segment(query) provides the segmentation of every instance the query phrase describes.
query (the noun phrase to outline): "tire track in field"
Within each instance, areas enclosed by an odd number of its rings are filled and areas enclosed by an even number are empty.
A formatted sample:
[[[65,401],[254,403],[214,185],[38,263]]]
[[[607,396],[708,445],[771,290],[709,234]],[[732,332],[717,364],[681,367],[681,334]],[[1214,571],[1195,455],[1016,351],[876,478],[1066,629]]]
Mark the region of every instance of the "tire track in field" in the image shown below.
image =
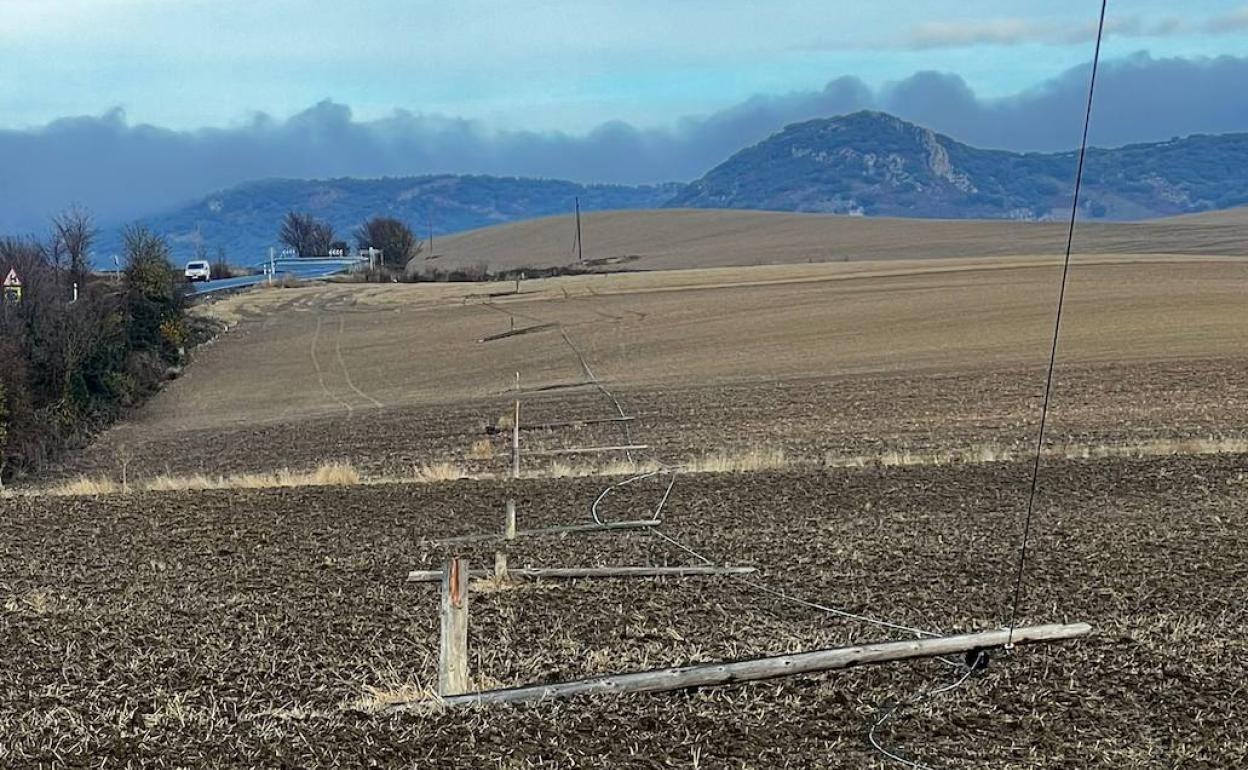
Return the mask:
[[[325,381],[324,371],[318,359],[316,351],[323,324],[323,316],[318,312],[316,329],[314,333],[310,351],[311,360],[321,389],[326,396],[336,401],[346,409],[349,417],[353,415],[355,409],[351,404],[334,394],[328,387]]]
[[[339,327],[335,342],[335,354],[337,362],[347,384],[354,392],[367,401],[369,401],[378,409],[384,408],[385,404],[361,390],[353,380],[342,354],[341,342],[345,327],[345,317],[339,314]]]

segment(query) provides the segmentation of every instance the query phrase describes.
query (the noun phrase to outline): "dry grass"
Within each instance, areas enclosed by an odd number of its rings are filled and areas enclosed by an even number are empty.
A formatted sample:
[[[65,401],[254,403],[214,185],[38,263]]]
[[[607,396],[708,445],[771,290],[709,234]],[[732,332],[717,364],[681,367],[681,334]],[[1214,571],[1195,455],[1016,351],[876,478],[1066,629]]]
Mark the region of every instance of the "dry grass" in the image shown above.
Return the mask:
[[[1045,454],[1071,459],[1088,459],[1130,457],[1148,457],[1182,455],[1233,454],[1248,453],[1248,439],[1238,438],[1189,438],[1185,439],[1162,439],[1147,441],[1129,445],[1069,445],[1055,448]]]
[[[662,466],[659,462],[652,460],[639,461],[615,460],[600,464],[585,463],[575,464],[560,460],[552,460],[543,468],[527,471],[523,475],[529,478],[574,478],[592,476],[633,476],[659,470]]]
[[[350,710],[363,711],[369,713],[379,713],[389,706],[401,703],[409,703],[415,701],[429,701],[431,705],[437,704],[438,695],[434,689],[413,682],[394,686],[388,686],[376,687],[368,685],[364,686],[364,695],[345,706]]]
[[[489,438],[483,438],[473,442],[468,451],[467,458],[475,460],[488,460],[494,458],[494,450],[493,445]]]
[[[512,578],[501,578],[496,575],[491,575],[487,577],[474,579],[470,584],[470,590],[474,593],[490,594],[513,590],[523,585],[522,581]]]
[[[420,483],[432,483],[450,481],[474,477],[461,467],[450,462],[438,462],[434,463],[416,466],[410,479],[396,479],[396,481],[414,481]]]
[[[1188,439],[1159,439],[1119,445],[1062,444],[1044,448],[1043,456],[1048,458],[1069,459],[1138,458],[1183,455],[1229,454],[1248,453],[1248,439],[1230,438],[1192,438]],[[840,456],[830,454],[824,457],[824,467],[876,467],[966,464],[1018,461],[1033,456],[1031,449],[1020,450],[990,445],[977,445],[965,449],[932,451],[890,451],[875,455]]]
[[[103,477],[92,478],[84,476],[64,482],[46,490],[45,494],[57,496],[95,496],[115,493],[121,490],[121,486],[110,479]]]
[[[374,713],[378,713],[393,704],[415,701],[429,701],[432,706],[438,704],[438,697],[436,689],[413,679],[409,676],[402,676],[390,665],[386,670],[375,669],[373,673],[377,680],[377,684],[364,685],[362,696],[353,701],[343,704],[344,709]]]
[[[31,493],[55,496],[90,496],[135,491],[166,492],[217,489],[246,489],[284,487],[356,485],[365,482],[360,473],[348,462],[335,461],[324,463],[310,471],[295,471],[284,469],[268,473],[237,474],[226,476],[211,476],[204,474],[185,476],[160,475],[150,479],[123,486],[105,477],[92,478],[81,477]]]
[[[690,458],[682,464],[666,466],[654,460],[616,460],[603,463],[572,464],[559,460],[523,472],[524,478],[573,478],[594,476],[613,477],[643,475],[667,467],[687,473],[742,473],[814,467],[837,468],[975,464],[1024,460],[1031,456],[1030,450],[988,445],[977,445],[961,449],[932,451],[892,450],[872,455],[840,455],[829,453],[820,459],[793,457],[776,448],[756,448],[740,452],[722,450]],[[366,478],[348,462],[327,462],[310,471],[301,472],[285,469],[268,473],[237,474],[228,476],[162,476],[124,486],[104,477],[80,477],[45,488],[22,492],[4,491],[5,498],[18,495],[55,496],[93,496],[140,491],[152,492],[316,486],[346,486],[387,483],[433,483],[467,479],[503,479],[507,474],[471,472],[452,462],[437,462],[415,466],[410,476]],[[1045,448],[1044,457],[1063,459],[1145,458],[1181,455],[1248,454],[1248,438],[1215,438],[1159,439],[1119,445],[1064,444]]]
[[[685,471],[697,473],[753,472],[788,468],[795,464],[780,449],[762,448],[755,448],[742,453],[716,452],[689,459],[684,466]]]
[[[349,463],[343,462],[332,462],[320,465],[313,473],[312,485],[326,486],[347,485],[358,485],[361,481],[361,477],[357,470]]]

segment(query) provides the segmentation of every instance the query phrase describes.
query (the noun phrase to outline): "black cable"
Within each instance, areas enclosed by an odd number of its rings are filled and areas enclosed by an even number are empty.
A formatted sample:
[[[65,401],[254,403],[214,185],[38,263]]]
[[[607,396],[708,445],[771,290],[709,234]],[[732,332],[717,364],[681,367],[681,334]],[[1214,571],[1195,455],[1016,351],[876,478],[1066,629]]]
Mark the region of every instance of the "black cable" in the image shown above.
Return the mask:
[[[1088,94],[1082,138],[1078,160],[1070,220],[1049,361],[1044,396],[1021,546],[1019,556],[1006,648],[1012,646],[1012,636],[1016,626],[1021,598],[1028,542],[1036,497],[1043,445],[1051,396],[1059,335],[1070,266],[1074,232],[1086,152],[1095,85],[1105,21],[1107,0],[1102,0]]]

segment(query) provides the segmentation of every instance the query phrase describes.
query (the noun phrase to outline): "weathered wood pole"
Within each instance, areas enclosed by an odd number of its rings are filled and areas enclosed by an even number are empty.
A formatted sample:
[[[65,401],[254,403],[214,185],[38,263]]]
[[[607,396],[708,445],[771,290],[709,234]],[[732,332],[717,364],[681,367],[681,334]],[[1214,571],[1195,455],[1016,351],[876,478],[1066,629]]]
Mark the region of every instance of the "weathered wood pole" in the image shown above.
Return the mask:
[[[517,579],[567,579],[622,578],[684,577],[707,576],[725,576],[751,574],[757,570],[753,567],[692,565],[688,566],[664,566],[660,567],[640,566],[573,568],[508,568],[509,577]],[[407,577],[407,582],[432,582],[440,579],[444,572],[436,570],[412,570]],[[480,570],[471,572],[473,577],[488,577],[490,573]]]
[[[512,443],[512,478],[517,480],[520,476],[520,444],[519,440],[520,430],[520,374],[516,371],[515,380],[516,396],[514,406]]]
[[[522,537],[547,536],[586,533],[606,532],[654,528],[662,525],[662,519],[644,519],[613,522],[564,525],[525,530],[513,529],[512,537],[507,537],[506,530],[503,535],[489,534],[472,534],[439,539],[432,542],[442,545],[497,540],[507,540]]]
[[[445,699],[447,706],[464,706],[492,703],[515,703],[588,694],[608,694],[654,692],[727,684],[848,668],[863,665],[1001,648],[1010,640],[1007,628],[945,637],[879,643],[738,661],[611,675],[560,683],[473,692]],[[1093,629],[1086,622],[1066,625],[1055,624],[1014,629],[1013,645],[1022,645],[1075,639],[1089,635]],[[421,705],[420,700],[389,706],[389,712],[406,710]]]
[[[494,577],[498,582],[503,582],[509,579],[508,568],[508,556],[506,552],[500,550],[495,552]]]
[[[441,605],[441,627],[438,693],[443,697],[461,694],[468,690],[468,666],[467,643],[468,619],[468,586],[469,570],[460,557],[453,557],[446,563],[442,578]]]
[[[649,445],[639,444],[630,444],[628,445],[616,445],[595,447],[569,448],[545,450],[537,450],[530,454],[542,456],[597,453],[623,451],[637,451],[649,449]]]
[[[503,537],[506,540],[514,540],[517,534],[516,523],[516,505],[514,499],[508,499],[506,502],[505,525]]]

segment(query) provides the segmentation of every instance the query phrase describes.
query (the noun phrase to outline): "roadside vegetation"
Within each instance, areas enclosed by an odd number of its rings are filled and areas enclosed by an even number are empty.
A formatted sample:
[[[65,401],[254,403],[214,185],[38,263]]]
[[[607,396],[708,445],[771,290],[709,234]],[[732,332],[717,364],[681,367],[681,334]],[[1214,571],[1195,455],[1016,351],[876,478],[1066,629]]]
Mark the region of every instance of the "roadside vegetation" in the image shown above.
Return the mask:
[[[69,448],[80,446],[96,431],[156,391],[162,381],[176,372],[194,335],[186,314],[183,282],[172,267],[169,243],[143,226],[132,226],[124,232],[124,269],[114,277],[91,273],[88,258],[96,231],[89,214],[76,209],[57,217],[46,242],[28,238],[0,237],[0,272],[15,271],[22,283],[21,298],[8,297],[0,309],[0,480],[42,469]]]
[[[428,244],[419,238],[406,222],[392,217],[375,216],[367,220],[352,232],[359,255],[372,248],[380,252],[380,259],[366,269],[358,270],[338,279],[343,281],[370,283],[486,282],[585,274],[603,270],[578,265],[536,268],[513,268],[492,272],[486,262],[443,268],[436,264],[437,254],[428,253]],[[291,252],[300,257],[346,256],[348,252],[347,242],[338,239],[333,225],[306,213],[289,211],[283,220],[278,232],[278,240]]]

